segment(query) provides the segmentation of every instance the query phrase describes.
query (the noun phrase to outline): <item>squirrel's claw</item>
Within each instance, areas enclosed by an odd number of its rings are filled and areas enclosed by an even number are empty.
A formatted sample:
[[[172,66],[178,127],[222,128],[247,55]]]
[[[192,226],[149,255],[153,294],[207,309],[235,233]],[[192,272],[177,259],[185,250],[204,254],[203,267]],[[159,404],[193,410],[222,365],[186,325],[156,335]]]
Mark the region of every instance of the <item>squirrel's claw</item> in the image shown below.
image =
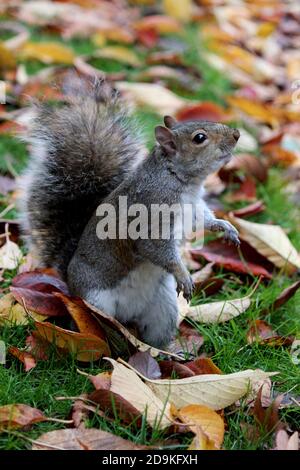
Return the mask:
[[[195,287],[194,283],[191,277],[190,276],[183,281],[184,282],[178,281],[177,282],[177,293],[179,296],[179,294],[182,290],[183,294],[183,297],[189,302],[192,298]]]

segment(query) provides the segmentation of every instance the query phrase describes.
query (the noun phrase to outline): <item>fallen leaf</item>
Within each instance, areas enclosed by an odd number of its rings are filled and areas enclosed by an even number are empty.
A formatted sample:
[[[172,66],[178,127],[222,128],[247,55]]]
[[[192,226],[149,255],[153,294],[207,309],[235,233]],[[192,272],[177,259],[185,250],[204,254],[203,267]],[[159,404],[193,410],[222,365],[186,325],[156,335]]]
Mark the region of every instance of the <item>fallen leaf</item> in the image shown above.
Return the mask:
[[[184,22],[188,22],[192,17],[193,7],[192,0],[180,0],[180,3],[176,0],[163,0],[163,2],[162,2],[165,13],[171,17],[172,17]]]
[[[203,258],[210,262],[212,262],[230,271],[258,276],[263,276],[267,278],[272,278],[272,271],[274,267],[265,257],[260,254],[246,242],[242,241],[240,247],[238,248],[232,245],[226,244],[219,240],[215,240],[204,245],[202,249],[194,248],[190,250],[193,259],[201,261]]]
[[[5,269],[12,270],[17,268],[23,256],[21,251],[17,244],[9,240],[8,235],[7,236],[6,241],[4,245],[0,248],[0,269]]]
[[[240,238],[246,241],[258,251],[262,255],[272,262],[276,267],[280,268],[289,273],[293,273],[295,270],[300,268],[300,257],[296,250],[281,227],[277,225],[260,224],[244,220],[231,215],[230,218],[231,222],[238,228],[239,232]]]
[[[235,175],[242,170],[246,175],[250,176],[250,175],[261,182],[265,182],[268,176],[267,165],[260,159],[251,154],[244,154],[234,155],[229,162],[219,170],[218,174],[221,179],[226,182],[229,182],[233,180]],[[241,181],[240,179],[237,181]]]
[[[43,286],[48,285],[52,287],[52,290],[59,291],[67,295],[69,294],[69,290],[67,284],[58,277],[39,270],[36,270],[28,272],[23,272],[14,277],[12,281],[12,286],[16,287],[27,288],[36,288],[36,286]],[[51,289],[46,289],[47,293]],[[41,287],[38,289],[42,291]]]
[[[63,316],[68,315],[68,311],[65,306],[61,301],[61,300],[54,295],[53,292],[48,293],[39,291],[34,288],[27,288],[15,287],[11,286],[10,289],[11,293],[20,305],[25,306],[27,310],[33,311],[39,314],[47,317],[51,316]],[[52,292],[52,286],[47,285],[50,289]]]
[[[101,48],[101,50],[96,52],[95,57],[106,58],[106,59],[115,60],[119,62],[128,64],[134,67],[139,67],[143,64],[136,53],[130,49],[122,46],[118,46],[114,45],[115,46],[108,46]]]
[[[87,399],[87,394],[83,394],[79,397],[80,399],[75,400],[72,409],[71,419],[73,420],[74,427],[77,428],[85,428],[85,421],[87,421],[89,413],[89,409],[86,409],[85,404],[83,400]]]
[[[285,289],[282,292],[276,299],[273,305],[272,309],[275,310],[279,308],[287,302],[297,291],[300,287],[300,281],[296,281],[296,282],[289,286]]]
[[[252,178],[248,176],[243,181],[238,189],[226,195],[224,199],[228,202],[233,203],[231,202],[248,201],[255,201],[256,199],[256,186],[255,182]]]
[[[34,357],[30,353],[20,349],[14,346],[10,346],[8,349],[8,352],[17,358],[23,363],[25,367],[25,371],[27,372],[36,366],[36,361]]]
[[[188,318],[203,323],[222,323],[230,320],[238,316],[250,307],[252,293],[242,298],[230,300],[214,302],[195,306],[190,306],[187,302],[180,293],[179,308],[181,318]]]
[[[229,116],[224,109],[214,103],[210,102],[203,102],[198,104],[193,104],[187,105],[177,112],[176,117],[178,121],[200,120],[204,120],[216,122],[225,122],[229,120]]]
[[[161,378],[164,379],[170,379],[175,377],[178,378],[182,378],[191,377],[195,375],[195,373],[188,367],[184,364],[182,364],[176,361],[168,360],[164,360],[159,362],[159,366],[161,371]]]
[[[96,390],[110,390],[111,382],[111,372],[102,372],[96,375],[88,375],[88,377],[91,382],[94,386]]]
[[[129,358],[128,363],[146,377],[150,379],[157,379],[161,377],[160,367],[155,359],[151,356],[149,352],[138,352]]]
[[[253,414],[255,418],[257,423],[265,430],[269,432],[273,432],[277,430],[281,429],[285,427],[284,423],[280,421],[278,409],[282,399],[282,395],[278,396],[272,403],[268,408],[263,408],[261,402],[261,395],[262,391],[260,388],[254,405]]]
[[[193,361],[185,363],[186,368],[187,367],[194,372],[195,375],[210,374],[221,374],[223,373],[213,362],[210,358],[198,358]]]
[[[203,432],[201,427],[197,425],[196,430],[196,435],[193,440],[188,449],[189,450],[217,450],[214,441],[209,439],[209,437]]]
[[[131,424],[134,422],[139,428],[142,424],[142,419],[140,411],[132,404],[126,400],[123,396],[123,392],[117,393],[110,390],[103,389],[99,389],[94,391],[88,395],[88,399],[99,406],[101,410],[110,415],[113,419],[119,419],[126,424]]]
[[[74,58],[74,54],[71,48],[59,43],[53,42],[42,42],[36,43],[28,42],[23,45],[20,51],[21,56],[23,60],[38,60],[44,63],[49,64],[57,63],[66,64],[73,64]]]
[[[213,410],[205,406],[201,405],[196,405],[193,404],[182,407],[178,412],[178,417],[183,423],[188,424],[192,432],[197,435],[197,427],[199,426],[209,439],[214,442],[216,449],[220,448],[223,442],[225,429],[224,428],[224,422],[220,415]]]
[[[92,315],[90,311],[86,306],[83,301],[79,298],[74,298],[66,296],[60,293],[56,293],[55,296],[62,300],[68,311],[75,323],[80,333],[87,334],[91,334],[100,338],[106,341],[106,336],[96,319]]]
[[[291,336],[284,337],[277,334],[272,328],[269,324],[262,320],[256,320],[251,326],[247,334],[247,341],[249,345],[255,342],[272,346],[291,346],[295,338]]]
[[[170,405],[168,402],[168,398],[162,402],[151,389],[141,379],[135,372],[122,364],[112,359],[108,359],[113,366],[113,370],[111,378],[111,391],[122,396],[127,401],[131,404],[142,414],[146,413],[146,417],[147,421],[152,427],[156,426],[160,428],[164,428],[172,424],[172,420],[170,414]]]
[[[22,428],[29,425],[39,422],[48,420],[45,416],[40,410],[36,409],[24,404],[9,404],[0,407],[0,431],[3,431],[5,429]]]
[[[174,115],[181,107],[185,105],[187,100],[179,97],[169,90],[158,84],[142,83],[131,83],[122,81],[124,82],[116,82],[116,87],[122,92],[128,95],[129,98],[139,106],[143,107],[148,106],[152,108],[156,112],[161,115]]]
[[[135,28],[138,32],[150,30],[153,30],[159,34],[163,34],[178,33],[182,29],[179,21],[166,15],[149,15],[135,22]]]
[[[232,212],[235,217],[245,217],[257,214],[264,211],[265,210],[265,206],[263,202],[264,201],[259,200],[255,202],[240,209],[239,209],[232,211]]]
[[[150,447],[138,445],[110,433],[97,429],[89,428],[91,429],[64,429],[51,431],[40,436],[38,438],[32,446],[32,450],[107,450],[111,451],[118,450],[128,450],[132,451],[149,449]]]
[[[16,303],[14,298],[11,293],[9,293],[0,298],[0,325],[25,325],[29,323],[30,318],[23,306],[18,303]],[[37,320],[42,321],[48,317],[34,312],[29,312],[32,317]]]
[[[166,403],[165,414],[169,411],[168,400],[178,409],[190,404],[196,404],[208,406],[210,408],[216,410],[222,409],[230,405],[249,392],[256,382],[275,374],[274,372],[266,372],[259,370],[247,370],[235,373],[219,375],[215,374],[195,376],[183,379],[170,380],[166,379],[152,380],[142,376],[146,383],[142,382],[146,389],[133,387],[133,383],[137,381],[135,372],[124,365],[110,359],[114,367],[112,378],[112,383],[116,392],[123,395],[125,388],[127,393],[126,399],[131,402],[142,412],[145,408],[148,396],[149,402],[155,404],[154,411],[156,416],[159,409],[161,412],[161,404]],[[141,395],[137,402],[136,394]],[[167,419],[162,421],[167,425]],[[130,386],[131,381],[131,390],[127,390]],[[154,402],[153,393],[156,398]],[[152,392],[149,395],[149,388]],[[136,404],[139,403],[140,409]]]
[[[35,321],[36,332],[35,334],[53,344],[57,347],[76,355],[77,360],[84,362],[96,361],[104,355],[109,355],[110,353],[109,347],[105,341],[92,334],[84,334],[66,330],[48,322],[42,322]]]

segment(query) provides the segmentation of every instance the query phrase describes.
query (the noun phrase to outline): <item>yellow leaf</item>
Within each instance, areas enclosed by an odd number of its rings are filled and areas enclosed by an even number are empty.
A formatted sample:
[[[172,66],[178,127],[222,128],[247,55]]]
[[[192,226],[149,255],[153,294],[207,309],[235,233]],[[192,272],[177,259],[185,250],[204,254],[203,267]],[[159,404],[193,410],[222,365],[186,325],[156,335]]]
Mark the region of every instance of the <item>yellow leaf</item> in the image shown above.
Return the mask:
[[[97,57],[110,59],[129,64],[134,67],[138,67],[141,66],[141,62],[137,55],[136,55],[134,51],[123,46],[108,46],[103,48],[98,52],[94,55]]]
[[[218,450],[215,445],[213,441],[209,439],[209,437],[202,431],[201,427],[197,426],[197,430],[196,435],[193,440],[188,449],[189,450]]]
[[[197,435],[197,432],[200,426],[201,431],[213,442],[216,448],[220,448],[223,442],[224,436],[224,422],[220,415],[210,408],[200,405],[191,404],[186,406],[182,408],[178,411],[178,416],[183,423],[189,424],[189,428]]]
[[[35,324],[37,331],[36,333],[41,337],[49,342],[54,344],[58,347],[76,355],[77,360],[84,362],[88,362],[98,360],[104,355],[110,355],[109,347],[105,341],[92,334],[84,334],[66,330],[48,322],[43,323],[36,321]]]
[[[68,64],[73,64],[74,59],[75,57],[73,51],[68,47],[64,45],[59,43],[51,42],[35,43],[27,42],[23,47],[20,52],[23,59],[39,60],[40,61],[47,64],[57,63]]]
[[[278,118],[280,117],[273,107],[272,108],[269,106],[252,101],[242,97],[232,96],[227,98],[228,103],[232,106],[240,110],[250,116],[254,118],[256,121],[270,124],[273,128],[278,126]]]
[[[0,71],[3,70],[8,70],[15,69],[16,65],[16,61],[14,56],[12,52],[1,42],[0,43]]]
[[[0,326],[5,324],[10,325],[26,325],[29,321],[29,317],[26,312],[23,306],[18,303],[16,303],[14,298],[12,294],[8,293],[0,299]],[[29,311],[30,316],[39,321],[44,321],[47,317],[39,314],[35,312]]]
[[[179,20],[186,22],[190,20],[191,20],[192,14],[192,1],[190,0],[163,0],[163,7],[166,14]]]

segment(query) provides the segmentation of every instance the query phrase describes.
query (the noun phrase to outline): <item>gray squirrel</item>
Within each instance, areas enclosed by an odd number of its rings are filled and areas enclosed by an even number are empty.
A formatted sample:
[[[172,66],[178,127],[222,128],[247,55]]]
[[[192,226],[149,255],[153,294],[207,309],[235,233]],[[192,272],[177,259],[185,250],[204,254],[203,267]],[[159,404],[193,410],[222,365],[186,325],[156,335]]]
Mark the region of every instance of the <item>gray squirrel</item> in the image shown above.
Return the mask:
[[[38,104],[29,136],[32,157],[23,179],[22,227],[29,247],[42,266],[53,267],[66,279],[72,293],[80,296],[90,303],[123,323],[136,325],[142,340],[150,345],[161,348],[167,345],[175,334],[178,316],[177,293],[182,291],[186,299],[190,300],[194,288],[191,276],[182,262],[174,235],[176,220],[170,221],[170,238],[99,238],[97,234],[97,207],[107,203],[118,210],[120,196],[127,198],[128,205],[139,203],[150,209],[151,204],[203,204],[205,230],[223,231],[225,238],[234,243],[239,244],[238,232],[229,222],[216,218],[203,201],[202,185],[206,177],[228,162],[239,137],[239,131],[222,124],[204,121],[179,122],[166,115],[164,125],[155,128],[156,145],[148,156],[137,129],[133,127],[129,112],[118,94],[104,81],[98,80],[92,85],[82,85],[79,93],[63,106],[55,108]]]

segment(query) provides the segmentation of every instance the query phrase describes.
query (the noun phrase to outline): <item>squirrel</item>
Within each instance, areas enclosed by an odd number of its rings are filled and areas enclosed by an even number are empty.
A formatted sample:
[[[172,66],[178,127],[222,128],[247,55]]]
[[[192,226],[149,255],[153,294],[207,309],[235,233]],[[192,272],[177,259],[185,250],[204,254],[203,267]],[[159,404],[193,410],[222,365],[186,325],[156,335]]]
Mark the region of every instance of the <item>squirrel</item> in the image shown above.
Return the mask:
[[[146,155],[143,142],[130,120],[130,113],[117,93],[109,87],[105,81],[99,80],[90,88],[79,94],[63,107],[53,108],[39,104],[29,138],[32,145],[32,159],[25,175],[22,224],[30,249],[36,253],[42,265],[56,268],[67,281],[72,294],[78,295],[124,324],[135,324],[143,341],[155,347],[161,348],[167,345],[176,333],[178,314],[177,295],[181,290],[187,300],[191,299],[194,287],[192,279],[181,259],[175,237],[176,219],[170,220],[170,238],[134,237],[99,238],[97,234],[97,208],[104,204],[118,209],[121,197],[126,197],[128,206],[142,203],[149,211],[152,204],[202,204],[204,218],[204,228],[211,231],[223,231],[225,238],[239,245],[238,232],[229,222],[216,218],[204,202],[202,185],[206,177],[229,161],[231,153],[239,138],[239,131],[222,124],[205,121],[178,122],[168,115],[164,119],[164,125],[155,128],[156,145],[151,153]]]

